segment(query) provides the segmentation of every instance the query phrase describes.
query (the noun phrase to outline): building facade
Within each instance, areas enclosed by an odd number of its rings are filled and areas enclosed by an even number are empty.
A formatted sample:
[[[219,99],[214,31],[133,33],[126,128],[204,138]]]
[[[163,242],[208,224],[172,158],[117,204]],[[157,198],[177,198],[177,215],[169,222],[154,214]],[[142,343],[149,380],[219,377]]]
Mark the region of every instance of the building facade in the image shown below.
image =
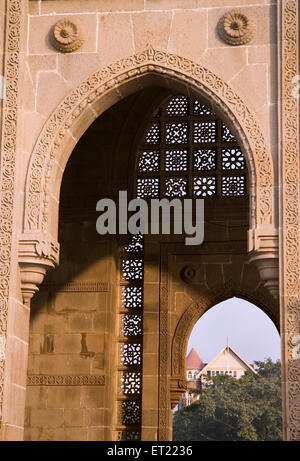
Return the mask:
[[[252,364],[248,364],[237,352],[233,350],[231,346],[228,343],[214,358],[207,363],[204,364],[193,347],[186,358],[186,369],[187,391],[181,396],[178,407],[179,409],[184,406],[187,406],[199,399],[201,389],[206,385],[210,378],[219,375],[227,375],[237,379],[241,378],[247,370],[253,373],[257,373]],[[196,391],[199,390],[199,395]]]
[[[281,335],[282,353],[283,425],[285,440],[300,440],[300,390],[299,113],[299,3],[295,0],[95,0],[5,0],[0,3],[1,116],[0,223],[0,432],[2,440],[168,440],[172,438],[172,411],[186,387],[185,352],[190,331],[203,313],[219,302],[236,295],[255,303],[273,320]],[[123,234],[100,236],[96,231],[96,202],[104,197],[117,200],[119,191],[127,191],[129,197],[200,197],[205,199],[205,241],[199,246],[186,246],[181,235],[145,235],[144,239]]]

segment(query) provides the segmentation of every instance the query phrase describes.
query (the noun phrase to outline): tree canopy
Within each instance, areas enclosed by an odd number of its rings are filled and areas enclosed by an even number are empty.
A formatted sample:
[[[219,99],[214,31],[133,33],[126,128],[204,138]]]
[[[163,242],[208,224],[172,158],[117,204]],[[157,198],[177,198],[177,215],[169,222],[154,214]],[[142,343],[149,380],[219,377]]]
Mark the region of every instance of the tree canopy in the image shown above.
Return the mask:
[[[248,370],[239,380],[227,375],[217,375],[211,379],[211,384],[202,390],[199,400],[175,413],[173,421],[173,440],[178,441],[277,441],[282,440],[281,401],[281,371],[280,360],[274,363],[270,358],[263,362],[255,361],[257,375]]]

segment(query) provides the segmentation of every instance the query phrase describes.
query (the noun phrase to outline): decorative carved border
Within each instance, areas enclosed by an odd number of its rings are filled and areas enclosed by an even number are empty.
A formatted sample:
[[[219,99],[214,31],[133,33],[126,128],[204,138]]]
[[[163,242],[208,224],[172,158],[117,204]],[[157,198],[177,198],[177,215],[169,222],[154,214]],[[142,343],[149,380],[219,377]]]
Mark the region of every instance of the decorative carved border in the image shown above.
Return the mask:
[[[65,98],[51,116],[45,125],[38,139],[32,154],[27,178],[25,202],[24,230],[34,231],[38,230],[47,231],[48,225],[48,206],[49,186],[54,162],[59,162],[61,142],[68,131],[86,109],[108,92],[115,90],[125,83],[151,73],[158,73],[187,83],[197,91],[201,92],[209,98],[217,108],[227,115],[245,152],[250,164],[251,182],[252,187],[251,191],[252,227],[259,225],[273,225],[273,171],[271,155],[266,146],[265,140],[255,117],[243,101],[226,82],[209,70],[191,60],[172,54],[155,50],[151,46],[144,51],[119,61],[95,73],[83,82]]]
[[[281,19],[281,48],[279,58],[281,62],[281,173],[281,201],[282,205],[281,228],[281,262],[280,266],[281,274],[281,305],[282,327],[283,367],[284,437],[289,440],[300,440],[300,412],[299,397],[300,375],[300,358],[293,358],[293,338],[300,334],[300,255],[299,251],[300,231],[299,227],[300,215],[299,209],[300,197],[299,184],[300,180],[299,121],[299,100],[293,96],[293,78],[299,74],[299,7],[298,0],[281,0],[278,5],[279,18]]]
[[[209,300],[204,298],[196,303],[192,303],[184,312],[177,325],[174,336],[172,346],[172,376],[179,376],[185,380],[185,370],[184,368],[187,343],[190,334],[194,326],[197,321],[205,312],[209,306]]]
[[[18,87],[20,52],[20,27],[22,11],[22,4],[21,0],[7,0],[6,5],[5,61],[4,66],[4,74],[6,81],[6,91],[3,103],[2,134],[1,152],[0,183],[1,192],[0,197],[0,240],[1,246],[0,269],[0,341],[1,345],[0,362],[0,426],[2,419],[3,390],[4,382],[5,351],[7,328],[9,292],[11,269],[11,251],[13,224],[14,188],[16,151],[18,102]]]
[[[105,376],[101,375],[39,375],[29,375],[27,378],[27,386],[73,386],[94,385],[101,386],[105,384]]]
[[[169,324],[168,320],[169,314],[168,278],[168,250],[169,246],[161,244],[160,247],[160,278],[159,311],[159,397],[158,410],[159,414],[158,429],[158,441],[165,441],[169,440],[169,431],[168,427],[170,410],[169,409],[168,381],[167,377],[168,373],[169,353]]]
[[[108,292],[108,282],[69,282],[64,284],[55,283],[51,283],[45,284],[41,286],[41,290],[49,290],[57,292]]]

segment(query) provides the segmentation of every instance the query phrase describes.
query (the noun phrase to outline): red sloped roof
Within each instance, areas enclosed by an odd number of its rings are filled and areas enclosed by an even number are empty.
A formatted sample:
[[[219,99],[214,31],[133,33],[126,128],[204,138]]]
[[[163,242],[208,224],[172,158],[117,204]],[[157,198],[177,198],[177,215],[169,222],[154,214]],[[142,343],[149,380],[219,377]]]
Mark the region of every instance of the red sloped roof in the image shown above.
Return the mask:
[[[194,348],[192,348],[188,355],[186,359],[186,369],[201,369],[203,363]]]

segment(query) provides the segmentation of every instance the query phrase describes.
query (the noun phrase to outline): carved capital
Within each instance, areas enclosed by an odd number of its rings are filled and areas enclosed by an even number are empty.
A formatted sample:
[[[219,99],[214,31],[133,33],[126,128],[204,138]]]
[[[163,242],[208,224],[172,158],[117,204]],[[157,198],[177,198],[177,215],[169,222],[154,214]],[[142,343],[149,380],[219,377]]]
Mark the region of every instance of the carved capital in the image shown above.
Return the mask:
[[[273,254],[274,256],[278,258],[278,251],[279,246],[278,237],[278,230],[273,227],[265,227],[261,228],[250,229],[248,232],[248,252],[265,252]]]
[[[59,261],[59,244],[43,233],[31,233],[29,234],[22,234],[19,243],[19,263],[21,278],[21,288],[24,304],[30,306],[31,297],[39,290],[39,286],[42,282],[48,269],[55,268]]]
[[[187,386],[186,379],[181,376],[174,376],[170,377],[170,393],[171,407],[172,409],[177,405],[180,398],[183,393],[187,390]]]
[[[279,295],[279,250],[278,233],[277,229],[267,227],[260,229],[252,229],[248,231],[248,250],[250,253],[250,262],[254,263],[258,269],[260,276],[266,287],[275,299],[277,299]]]
[[[260,276],[263,281],[265,286],[276,300],[279,295],[279,260],[278,256],[274,253],[270,252],[254,252],[251,256],[250,261],[255,263],[255,264],[258,269]]]

